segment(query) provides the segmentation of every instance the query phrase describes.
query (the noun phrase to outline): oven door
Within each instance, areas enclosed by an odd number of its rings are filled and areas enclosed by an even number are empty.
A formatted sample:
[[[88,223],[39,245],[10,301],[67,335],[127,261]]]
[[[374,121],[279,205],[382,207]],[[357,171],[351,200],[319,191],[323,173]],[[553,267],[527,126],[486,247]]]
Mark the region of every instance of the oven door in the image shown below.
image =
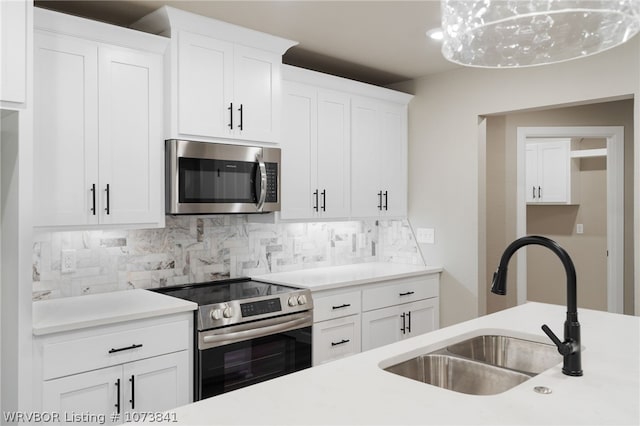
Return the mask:
[[[311,367],[311,344],[312,316],[311,311],[297,314],[273,318],[199,333],[198,342],[199,349],[196,358],[195,397],[199,400],[217,395],[297,371]]]

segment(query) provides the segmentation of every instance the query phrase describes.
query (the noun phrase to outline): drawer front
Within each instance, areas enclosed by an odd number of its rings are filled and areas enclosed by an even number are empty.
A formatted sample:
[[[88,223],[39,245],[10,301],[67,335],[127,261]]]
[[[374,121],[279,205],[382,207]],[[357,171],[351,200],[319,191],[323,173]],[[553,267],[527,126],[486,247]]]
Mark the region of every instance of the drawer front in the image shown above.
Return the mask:
[[[115,365],[164,354],[188,349],[189,345],[190,333],[189,321],[185,319],[153,326],[148,326],[110,333],[106,332],[94,336],[78,338],[52,343],[44,343],[43,348],[43,379],[46,380]]]
[[[367,311],[410,302],[433,297],[439,296],[439,279],[438,275],[429,275],[425,276],[415,277],[392,281],[389,285],[382,286],[363,290],[362,303],[362,310]]]
[[[313,297],[314,307],[314,322],[324,321],[331,319],[343,317],[360,313],[361,309],[361,294],[360,291],[350,292],[321,297]]]
[[[348,317],[340,318],[320,323],[314,324],[313,329],[312,361],[314,366],[351,355],[359,353],[361,349],[361,315],[353,315]]]

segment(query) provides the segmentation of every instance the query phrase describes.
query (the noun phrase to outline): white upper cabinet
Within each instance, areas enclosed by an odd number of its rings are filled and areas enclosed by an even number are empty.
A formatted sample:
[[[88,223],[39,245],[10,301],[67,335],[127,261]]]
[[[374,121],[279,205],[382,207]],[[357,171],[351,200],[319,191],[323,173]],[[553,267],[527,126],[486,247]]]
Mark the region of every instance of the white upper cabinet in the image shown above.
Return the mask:
[[[578,204],[579,189],[578,160],[571,158],[571,139],[545,139],[526,143],[525,186],[525,195],[527,204]]]
[[[157,37],[36,8],[34,94],[34,222],[36,226],[139,225],[162,226],[164,221],[162,157],[163,153],[162,124],[162,54],[167,42]],[[105,43],[112,36],[119,46]],[[102,40],[91,39],[91,34],[101,34]],[[136,48],[121,47],[125,40]],[[83,31],[91,33],[84,36]]]
[[[283,116],[287,118],[282,140],[283,156],[282,185],[283,195],[281,219],[334,218],[348,218],[350,214],[349,207],[349,170],[350,162],[349,125],[349,96],[343,93],[318,88],[308,85],[292,82],[284,82]]]
[[[351,110],[352,124],[351,154],[351,208],[352,216],[359,217],[401,217],[407,214],[407,105],[358,97],[352,99]]]
[[[167,110],[165,137],[209,141],[227,139],[232,143],[238,140],[246,140],[271,143],[280,143],[281,89],[281,70],[282,54],[296,42],[251,30],[165,6],[144,17],[133,25],[136,29],[171,36],[170,58],[165,62],[170,100]]]
[[[0,101],[21,104],[26,101],[27,72],[27,54],[30,50],[27,46],[30,10],[33,2],[25,0],[0,0]]]

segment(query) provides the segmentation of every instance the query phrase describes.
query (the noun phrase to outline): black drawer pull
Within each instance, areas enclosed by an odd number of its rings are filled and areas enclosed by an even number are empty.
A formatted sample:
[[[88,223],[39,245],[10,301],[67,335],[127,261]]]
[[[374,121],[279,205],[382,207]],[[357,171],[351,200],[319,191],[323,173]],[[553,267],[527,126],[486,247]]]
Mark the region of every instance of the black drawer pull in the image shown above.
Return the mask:
[[[350,339],[343,339],[339,342],[332,342],[331,344],[332,346],[336,346],[344,344],[350,342]]]
[[[414,291],[408,291],[410,292],[400,293],[399,292],[399,296],[405,296],[414,294]]]
[[[349,307],[352,305],[350,304],[344,304],[337,306],[333,306],[332,308],[333,310]]]
[[[144,345],[140,344],[134,344],[130,346],[122,348],[115,349],[113,348],[108,351],[109,354],[123,351],[130,350],[142,347]]]

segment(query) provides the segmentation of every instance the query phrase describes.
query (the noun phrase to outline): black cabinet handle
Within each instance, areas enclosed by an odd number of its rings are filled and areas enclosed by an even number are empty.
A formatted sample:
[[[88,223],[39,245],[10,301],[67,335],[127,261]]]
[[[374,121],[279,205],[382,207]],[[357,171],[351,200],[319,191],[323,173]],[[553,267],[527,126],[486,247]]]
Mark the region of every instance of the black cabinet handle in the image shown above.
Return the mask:
[[[332,307],[333,310],[349,307],[352,305],[350,304],[341,304],[343,305],[333,306]]]
[[[536,190],[534,185],[532,188],[532,196],[534,200],[536,197]]]
[[[129,380],[131,384],[131,398],[129,402],[131,403],[131,409],[134,410],[135,408],[135,380],[134,382],[135,377],[136,376],[132,375]]]
[[[384,209],[385,211],[388,210],[388,191],[385,191],[384,194]]]
[[[350,342],[350,339],[342,339],[341,341],[337,342],[331,342],[332,347],[335,346],[341,345]]]
[[[406,332],[406,322],[405,324],[406,317],[405,313],[403,313],[401,314],[402,322],[402,326],[401,331],[404,335]]]
[[[538,198],[541,199],[541,188],[539,185],[538,190]]]
[[[316,190],[313,194],[315,198],[315,204],[313,208],[317,213],[319,210],[318,194],[319,195],[317,188]]]
[[[240,104],[240,108],[238,110],[240,114],[240,122],[239,127],[238,125],[239,130],[243,130],[243,104]]]
[[[378,194],[379,201],[378,206],[377,206],[379,210],[382,210],[382,191],[379,191]]]
[[[406,314],[408,319],[407,332],[410,333],[411,331],[411,313],[410,311]]]
[[[106,196],[106,206],[105,211],[108,216],[110,213],[110,185],[108,184],[106,184],[106,190],[105,188]]]
[[[322,208],[321,206],[322,211],[326,211],[326,190],[323,190],[321,194],[322,194]]]
[[[94,216],[96,215],[96,185],[94,184],[92,184],[91,193],[92,191],[92,206],[91,211]]]
[[[233,103],[230,103],[229,108],[228,106],[228,110],[230,113],[230,120],[228,126],[232,131],[233,129]]]
[[[144,345],[140,344],[133,344],[133,345],[126,347],[115,349],[113,348],[108,351],[109,355],[110,354],[123,351],[130,350],[142,347]]]
[[[120,393],[121,395],[120,388],[120,379],[118,378],[115,384],[116,385],[117,393],[117,400],[115,406],[117,409],[117,414],[120,414],[121,407],[120,406]]]
[[[409,292],[399,293],[399,296],[405,296],[414,294],[414,291],[407,291]]]

